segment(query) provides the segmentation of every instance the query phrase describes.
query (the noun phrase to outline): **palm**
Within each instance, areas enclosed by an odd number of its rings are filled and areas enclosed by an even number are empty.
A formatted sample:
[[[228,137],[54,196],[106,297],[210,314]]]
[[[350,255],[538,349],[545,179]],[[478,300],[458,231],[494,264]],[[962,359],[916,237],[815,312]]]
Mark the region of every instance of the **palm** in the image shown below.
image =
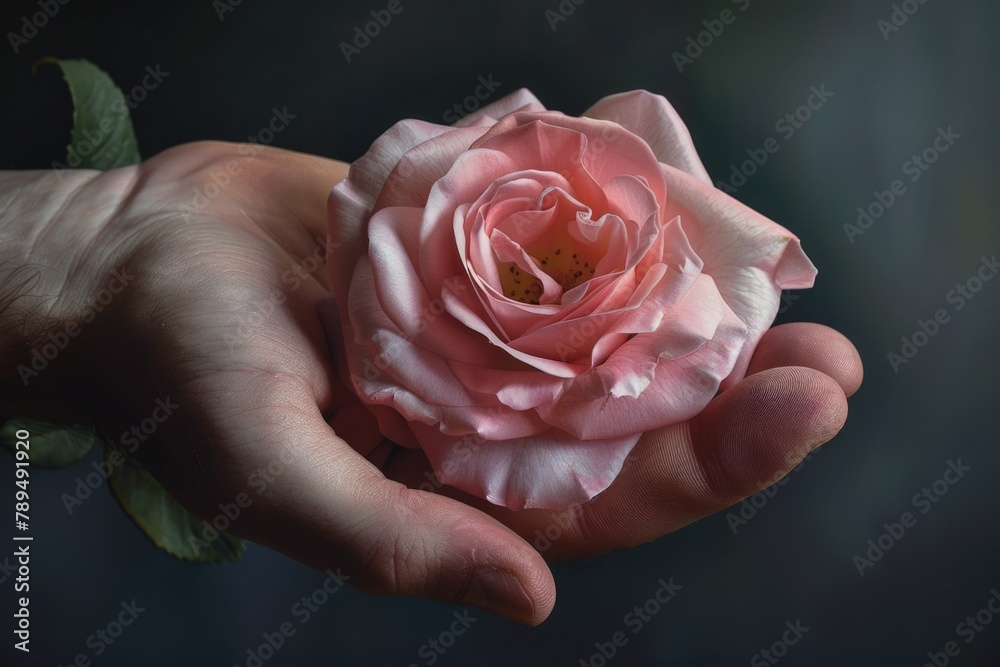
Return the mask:
[[[345,164],[263,148],[255,159],[240,158],[235,145],[197,144],[173,149],[139,166],[139,185],[116,220],[131,240],[123,256],[138,277],[121,307],[114,353],[100,366],[105,383],[121,388],[101,413],[109,429],[132,424],[147,415],[153,395],[169,395],[182,408],[156,432],[156,443],[141,452],[158,478],[189,508],[207,518],[240,493],[250,493],[253,503],[234,525],[234,531],[320,568],[343,566],[363,589],[421,595],[485,606],[532,624],[546,617],[555,597],[551,574],[528,542],[558,521],[560,537],[544,555],[565,560],[646,542],[733,503],[774,481],[840,428],[846,415],[845,398],[860,383],[860,365],[853,347],[836,332],[811,324],[774,329],[760,344],[748,379],[721,395],[695,420],[645,434],[613,486],[571,515],[537,510],[513,512],[448,488],[434,494],[416,490],[433,478],[421,452],[397,447],[381,439],[373,419],[337,379],[315,308],[327,295],[326,269],[314,261],[326,230],[325,199],[332,185],[347,174]],[[226,188],[205,187],[235,159],[242,165]],[[477,572],[501,573],[501,585],[486,589],[469,583]],[[186,204],[195,192],[219,192],[195,212]],[[521,606],[499,600],[499,591],[520,587]],[[254,471],[273,470],[265,489],[249,482]],[[137,390],[136,368],[143,368],[142,390]]]

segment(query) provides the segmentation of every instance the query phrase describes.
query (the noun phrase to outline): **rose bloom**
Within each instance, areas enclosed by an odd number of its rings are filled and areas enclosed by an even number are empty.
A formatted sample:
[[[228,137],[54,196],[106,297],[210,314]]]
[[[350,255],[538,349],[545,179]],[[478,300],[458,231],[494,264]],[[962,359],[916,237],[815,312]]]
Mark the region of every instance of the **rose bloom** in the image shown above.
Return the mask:
[[[413,120],[400,121],[379,138],[333,190],[329,201],[330,243],[338,260],[329,262],[338,315],[325,324],[337,337],[334,346],[340,373],[377,418],[382,435],[401,445],[422,448],[441,482],[510,508],[561,509],[586,501],[609,486],[643,432],[683,421],[697,415],[718,392],[743,378],[755,346],[777,313],[781,289],[811,287],[816,271],[792,233],[714,188],[677,113],[664,98],[641,90],[605,97],[578,118],[547,110],[528,90],[520,90],[448,126]]]

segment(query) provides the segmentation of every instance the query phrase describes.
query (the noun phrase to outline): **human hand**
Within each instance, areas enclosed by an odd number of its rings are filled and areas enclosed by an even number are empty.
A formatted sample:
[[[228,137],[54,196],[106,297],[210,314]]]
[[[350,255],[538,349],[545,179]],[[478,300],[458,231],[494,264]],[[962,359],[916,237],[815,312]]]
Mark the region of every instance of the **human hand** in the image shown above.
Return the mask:
[[[348,170],[342,163],[258,146],[249,154],[234,144],[202,143],[177,147],[129,169],[63,175],[70,196],[54,198],[30,257],[49,269],[40,282],[60,297],[32,317],[44,319],[35,333],[78,317],[77,305],[86,302],[115,268],[134,278],[68,350],[66,363],[93,384],[68,399],[86,402],[103,430],[118,434],[148,416],[157,396],[180,406],[136,452],[158,479],[190,511],[209,520],[242,492],[252,500],[229,529],[317,568],[341,568],[356,586],[372,592],[421,596],[479,606],[533,626],[546,618],[555,602],[554,584],[545,560],[527,541],[558,517],[539,509],[513,513],[443,486],[437,494],[420,490],[430,468],[420,451],[399,448],[381,438],[372,417],[337,379],[315,309],[327,295],[327,272],[321,263],[328,191]],[[612,486],[573,514],[576,523],[544,554],[568,560],[645,542],[740,500],[781,477],[813,447],[836,434],[846,416],[846,397],[856,389],[862,372],[856,351],[841,335],[817,325],[787,325],[770,331],[759,345],[747,378],[715,399],[704,412],[691,421],[645,435]],[[55,175],[17,177],[21,207],[41,202]],[[61,378],[54,369],[38,386],[57,386]]]

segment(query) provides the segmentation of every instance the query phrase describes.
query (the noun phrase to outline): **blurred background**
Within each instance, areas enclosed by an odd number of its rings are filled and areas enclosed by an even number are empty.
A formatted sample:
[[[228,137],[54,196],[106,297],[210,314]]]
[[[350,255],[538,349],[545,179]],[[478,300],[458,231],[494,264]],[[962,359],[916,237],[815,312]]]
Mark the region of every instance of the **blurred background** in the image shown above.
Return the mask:
[[[294,116],[271,144],[352,161],[385,129],[404,116],[444,122],[479,105],[480,77],[491,82],[490,100],[525,86],[551,108],[577,115],[604,95],[642,87],[666,96],[684,118],[710,174],[742,201],[796,232],[820,272],[815,289],[791,295],[778,321],[817,321],[843,331],[861,350],[867,376],[842,433],[769,491],[646,546],[584,562],[554,566],[559,598],[550,620],[530,630],[472,609],[463,625],[452,622],[468,610],[419,600],[374,598],[345,587],[326,597],[304,624],[294,605],[321,588],[327,576],[253,544],[237,566],[183,564],[151,546],[103,487],[70,515],[59,498],[91,470],[96,453],[70,469],[34,473],[31,657],[13,651],[10,629],[14,601],[11,541],[0,547],[2,664],[93,665],[669,665],[1000,665],[1000,600],[997,397],[1000,280],[991,280],[1000,246],[997,211],[997,5],[986,0],[625,2],[617,0],[400,1],[401,10],[366,43],[356,36],[389,2],[370,0],[337,2],[235,0],[159,3],[8,0],[0,11],[0,169],[46,168],[63,160],[72,117],[69,96],[56,68],[30,69],[42,56],[89,59],[108,72],[134,103],[132,117],[143,156],[198,138],[245,141],[265,128],[277,109]],[[143,611],[111,643],[92,637],[132,602]],[[274,651],[258,649],[287,620],[297,629]],[[667,605],[649,604],[669,579],[683,587]],[[762,165],[748,162],[770,138],[780,147]],[[936,328],[926,324],[943,308],[948,319]]]

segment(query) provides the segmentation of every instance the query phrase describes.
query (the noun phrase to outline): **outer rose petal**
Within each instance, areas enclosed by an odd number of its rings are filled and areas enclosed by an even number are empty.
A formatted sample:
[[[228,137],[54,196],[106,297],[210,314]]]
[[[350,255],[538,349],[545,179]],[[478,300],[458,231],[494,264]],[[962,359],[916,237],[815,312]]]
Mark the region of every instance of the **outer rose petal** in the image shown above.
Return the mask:
[[[468,149],[471,144],[486,132],[488,128],[480,127],[456,129],[441,134],[417,145],[405,153],[387,178],[375,204],[374,211],[393,206],[425,206],[433,184],[447,173],[459,156]]]
[[[711,180],[698,155],[688,130],[678,114],[664,97],[644,90],[638,90],[613,95],[603,98],[582,114],[583,117],[608,120],[618,123],[647,142],[660,162],[682,170],[709,184]]]
[[[443,437],[432,428],[416,422],[413,429],[440,481],[503,506],[516,510],[533,508],[562,509],[585,502],[609,486],[620,470],[625,458],[642,434],[637,434],[602,440],[580,441],[558,430],[546,431],[538,436],[491,443],[475,437]]]
[[[390,407],[412,425],[418,422],[431,425],[443,434],[464,435],[478,431],[483,437],[496,440],[534,435],[550,428],[532,411],[517,412],[505,408],[495,396],[468,391],[456,378],[446,359],[415,344],[397,329],[382,310],[374,288],[368,261],[363,257],[357,271],[358,279],[352,284],[348,305],[354,324],[355,338],[343,338],[350,374],[342,369],[345,378],[371,408],[373,404]],[[381,427],[385,425],[397,432],[399,427],[383,412],[376,412]]]
[[[367,250],[367,220],[390,174],[405,153],[419,144],[452,130],[448,127],[415,120],[404,120],[397,123],[377,139],[365,154],[351,165],[348,177],[333,188],[328,199],[328,250],[341,257],[354,258],[363,256]],[[353,269],[349,262],[329,262],[330,273],[334,293],[341,296],[344,304]],[[351,326],[347,312],[341,312],[345,328]]]
[[[390,174],[405,153],[420,144],[442,134],[452,131],[450,127],[418,120],[406,119],[395,124],[375,141],[367,152],[352,164],[347,181],[351,183],[368,197],[373,206]]]
[[[748,337],[730,376],[724,381],[721,388],[726,389],[743,378],[754,348],[777,314],[782,289],[811,287],[817,271],[802,250],[798,238],[786,229],[713,187],[676,168],[664,166],[663,171],[671,194],[664,212],[664,216],[680,215],[692,247],[704,262],[703,272],[714,278],[723,297],[730,307],[747,326]]]
[[[504,116],[517,111],[546,111],[544,106],[527,88],[521,88],[506,96],[481,108],[474,112],[461,118],[452,125],[456,127],[466,127],[474,125],[482,125],[489,126]]]

